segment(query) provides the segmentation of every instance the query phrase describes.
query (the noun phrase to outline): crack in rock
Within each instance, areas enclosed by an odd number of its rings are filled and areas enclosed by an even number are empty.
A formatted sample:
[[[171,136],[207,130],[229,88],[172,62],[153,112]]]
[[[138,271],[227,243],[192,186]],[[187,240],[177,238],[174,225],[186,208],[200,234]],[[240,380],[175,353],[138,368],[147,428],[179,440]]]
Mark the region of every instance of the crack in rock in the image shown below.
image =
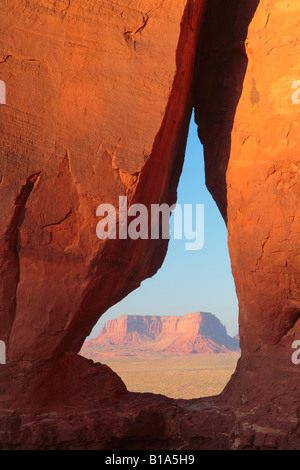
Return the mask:
[[[136,42],[133,38],[133,37],[144,29],[148,23],[149,17],[148,13],[147,12],[144,16],[143,14],[143,24],[134,30],[129,30],[124,32],[123,34],[125,39],[127,43],[130,43],[130,41],[133,41],[133,48],[136,49]]]
[[[59,225],[69,218],[72,214],[73,212],[71,208],[66,215],[60,220],[57,222],[50,223],[42,226],[42,229],[47,228],[45,227],[55,226]]]

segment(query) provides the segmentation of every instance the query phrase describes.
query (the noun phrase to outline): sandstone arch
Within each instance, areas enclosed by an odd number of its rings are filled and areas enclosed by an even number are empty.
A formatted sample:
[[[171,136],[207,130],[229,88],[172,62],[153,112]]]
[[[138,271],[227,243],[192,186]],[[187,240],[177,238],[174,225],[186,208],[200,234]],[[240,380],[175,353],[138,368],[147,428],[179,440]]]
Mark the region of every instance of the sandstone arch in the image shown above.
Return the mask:
[[[21,441],[10,431],[2,439],[2,446],[29,447],[50,446],[79,447],[83,429],[94,434],[89,445],[101,448],[131,448],[134,444],[175,448],[198,445],[207,448],[291,448],[299,446],[299,371],[290,361],[292,340],[299,336],[299,110],[291,99],[291,84],[298,79],[297,40],[289,32],[298,28],[299,0],[271,2],[240,0],[226,2],[226,16],[221,8],[224,2],[181,0],[130,2],[130,8],[115,2],[75,2],[32,0],[18,0],[13,6],[5,1],[1,9],[0,78],[6,83],[7,103],[0,106],[1,138],[0,192],[2,207],[0,214],[0,293],[0,334],[7,344],[9,364],[1,372],[0,405],[4,413],[15,416],[6,425],[13,430],[32,422],[33,407],[37,427],[42,431],[45,412],[55,410],[47,419],[48,438],[37,442],[29,431]],[[167,243],[99,243],[95,235],[97,205],[102,202],[114,203],[120,195],[128,195],[131,202],[173,203],[183,160],[191,108],[195,105],[200,136],[205,146],[207,182],[227,222],[231,260],[239,299],[242,356],[236,373],[221,397],[184,403],[156,397],[130,395],[120,380],[108,369],[77,357],[81,344],[101,314],[160,268],[167,248]],[[206,5],[202,43],[197,60],[198,72],[194,74],[196,54]],[[73,438],[67,431],[66,409],[74,418]],[[109,431],[101,432],[104,416],[111,416]],[[225,48],[220,47],[220,35],[229,39]],[[57,443],[55,429],[59,421],[61,441]],[[117,400],[123,414],[118,414],[112,402]],[[213,80],[203,80],[202,66]],[[95,402],[102,412],[94,414]],[[14,414],[22,409],[22,419]]]

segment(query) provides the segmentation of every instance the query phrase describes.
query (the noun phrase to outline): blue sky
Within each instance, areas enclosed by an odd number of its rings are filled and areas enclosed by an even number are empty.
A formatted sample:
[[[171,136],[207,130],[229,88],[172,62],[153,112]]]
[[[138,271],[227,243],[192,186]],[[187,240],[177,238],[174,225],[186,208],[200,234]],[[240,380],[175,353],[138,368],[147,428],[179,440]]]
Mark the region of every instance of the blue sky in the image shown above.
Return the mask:
[[[94,337],[98,335],[105,321],[118,317],[123,314],[162,315],[183,315],[199,311],[210,312],[217,316],[226,327],[228,333],[232,336],[238,333],[238,305],[227,246],[227,232],[226,227],[217,207],[205,185],[203,150],[197,135],[197,129],[192,116],[184,166],[178,189],[178,203],[182,206],[186,204],[204,204],[204,247],[198,251],[186,251],[185,246],[186,240],[170,240],[168,252],[162,267],[153,278],[145,280],[139,288],[106,312],[95,327],[90,337]]]

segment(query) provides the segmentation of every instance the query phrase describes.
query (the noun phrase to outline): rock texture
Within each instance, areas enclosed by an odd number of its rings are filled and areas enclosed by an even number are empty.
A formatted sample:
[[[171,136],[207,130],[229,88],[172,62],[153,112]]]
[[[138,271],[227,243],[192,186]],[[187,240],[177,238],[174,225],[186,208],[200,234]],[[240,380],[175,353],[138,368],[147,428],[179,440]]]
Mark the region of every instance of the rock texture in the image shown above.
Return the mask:
[[[164,202],[174,203],[182,164],[192,104],[191,89],[200,23],[203,15],[204,1],[178,0],[167,1],[139,0],[121,2],[84,0],[73,2],[62,0],[32,1],[18,0],[12,4],[8,0],[1,3],[0,62],[0,78],[5,82],[7,93],[6,106],[1,105],[0,122],[0,182],[1,211],[0,216],[0,289],[1,295],[0,338],[6,341],[8,362],[45,360],[59,356],[67,350],[78,352],[86,337],[103,312],[139,285],[142,280],[155,273],[162,263],[167,247],[167,241],[99,241],[96,235],[96,209],[100,203],[109,203],[118,208],[119,196],[128,195],[129,204],[136,202],[148,204]]]
[[[299,249],[299,109],[292,99],[294,81],[299,80],[299,0],[216,0],[125,0],[121,2],[86,0],[2,0],[0,14],[0,79],[6,86],[6,104],[0,104],[0,339],[6,341],[8,365],[0,365],[0,442],[3,449],[35,448],[164,449],[299,449],[300,368],[291,362],[291,343],[300,338]],[[105,366],[96,365],[76,355],[101,314],[156,272],[165,257],[167,241],[99,241],[96,237],[96,207],[103,202],[117,205],[119,196],[127,195],[130,203],[175,203],[177,185],[182,165],[189,121],[193,104],[204,148],[207,184],[228,226],[230,253],[240,307],[240,334],[242,354],[236,372],[221,396],[187,402],[149,395],[129,394],[121,380]]]
[[[298,75],[297,58],[300,52],[298,33],[299,2],[279,0],[271,3],[254,0],[224,2],[215,0],[209,3],[198,64],[198,85],[196,89],[196,120],[199,125],[199,135],[204,144],[207,180],[210,191],[219,205],[228,227],[230,257],[240,308],[239,318],[242,355],[236,376],[237,384],[229,388],[228,397],[239,401],[243,390],[255,400],[260,389],[268,396],[275,382],[278,396],[287,393],[286,386],[287,382],[291,394],[297,398],[300,384],[300,370],[291,363],[291,345],[300,335],[300,274],[299,251],[300,216],[299,203],[300,189],[299,170],[299,108],[292,101],[293,90],[292,85]],[[266,380],[266,375],[273,371],[272,379]]]
[[[127,390],[122,380],[108,366],[91,361],[79,355],[72,353],[68,353],[57,359],[28,364],[25,370],[23,363],[0,366],[0,402],[1,412],[6,409],[20,411],[29,415],[34,414],[54,413],[61,414],[66,419],[67,415],[77,410],[81,412],[99,407],[105,401],[115,403]],[[15,432],[13,439],[19,440]]]
[[[216,317],[210,313],[204,313],[200,312],[183,316],[155,316],[133,315],[123,315],[119,318],[107,321],[97,338],[92,339],[85,343],[82,349],[82,354],[88,354],[90,351],[99,353],[112,350],[115,355],[127,353],[131,352],[137,354],[147,351],[153,351],[161,353],[180,355],[193,354],[212,354],[223,353],[239,350],[239,342],[227,335],[226,329]]]

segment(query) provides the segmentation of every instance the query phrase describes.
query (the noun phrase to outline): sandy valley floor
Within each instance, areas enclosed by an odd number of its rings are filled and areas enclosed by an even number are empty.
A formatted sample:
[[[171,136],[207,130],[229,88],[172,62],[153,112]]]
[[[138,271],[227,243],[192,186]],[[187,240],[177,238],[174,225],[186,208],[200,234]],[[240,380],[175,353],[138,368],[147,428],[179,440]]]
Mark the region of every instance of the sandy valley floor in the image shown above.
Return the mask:
[[[188,399],[219,394],[229,380],[235,369],[240,353],[231,353],[229,354],[203,355],[175,356],[167,356],[162,355],[158,356],[138,357],[122,357],[116,358],[99,355],[85,355],[96,362],[100,362],[109,365],[121,377],[130,391],[159,393],[174,398],[181,398]]]

